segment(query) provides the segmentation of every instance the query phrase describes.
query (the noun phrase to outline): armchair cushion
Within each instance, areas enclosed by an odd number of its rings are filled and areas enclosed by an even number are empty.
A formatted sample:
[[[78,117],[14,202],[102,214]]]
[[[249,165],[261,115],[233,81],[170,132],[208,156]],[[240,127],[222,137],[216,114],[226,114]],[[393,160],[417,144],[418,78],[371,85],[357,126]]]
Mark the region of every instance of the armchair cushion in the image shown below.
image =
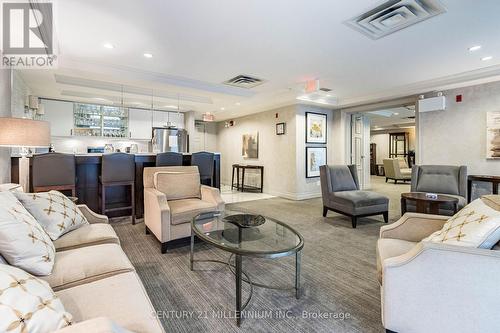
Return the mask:
[[[413,169],[411,192],[428,192],[444,194],[458,195],[464,197],[466,196],[467,170],[468,169],[464,166],[432,165],[424,165],[420,166],[414,166]]]
[[[382,195],[375,192],[369,191],[356,190],[352,191],[346,191],[338,192],[331,194],[331,199],[340,203],[345,204],[350,204],[356,207],[362,207],[379,205],[388,203],[388,198]]]
[[[165,194],[168,201],[191,198],[201,198],[200,189],[200,177],[198,172],[194,172],[190,171],[159,171],[155,173],[153,178],[154,184],[154,188]]]
[[[354,178],[350,168],[344,165],[336,165],[332,166],[328,166],[326,171],[330,173],[331,188],[331,192],[347,191],[356,190],[358,189]]]
[[[198,199],[182,199],[180,200],[167,201],[170,207],[171,215],[171,224],[173,225],[190,222],[197,215],[203,213],[212,211],[217,210],[217,206],[213,203],[205,201]]]
[[[442,229],[432,234],[423,240],[424,241],[469,247],[475,247],[487,249],[491,249],[500,239],[500,212],[493,209],[484,203],[482,199],[476,199],[459,212],[449,219]]]
[[[65,234],[53,242],[57,252],[74,249],[82,247],[109,243],[116,244],[120,244],[119,239],[111,225],[103,223],[98,223],[94,224],[90,224]]]
[[[387,238],[380,238],[377,242],[377,246],[376,250],[377,254],[377,277],[381,285],[382,283],[382,264],[384,260],[390,258],[399,256],[404,254],[411,250],[418,242],[413,242],[404,240]]]

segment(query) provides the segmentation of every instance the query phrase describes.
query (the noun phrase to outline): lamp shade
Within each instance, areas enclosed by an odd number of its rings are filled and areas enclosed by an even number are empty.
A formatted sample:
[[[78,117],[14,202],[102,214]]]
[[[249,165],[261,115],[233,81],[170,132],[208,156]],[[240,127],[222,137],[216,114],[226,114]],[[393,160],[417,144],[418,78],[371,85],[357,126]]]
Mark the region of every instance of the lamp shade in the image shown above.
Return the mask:
[[[0,146],[9,147],[30,147],[34,148],[43,147],[50,147],[50,124],[45,121],[34,120],[21,118],[0,117]]]

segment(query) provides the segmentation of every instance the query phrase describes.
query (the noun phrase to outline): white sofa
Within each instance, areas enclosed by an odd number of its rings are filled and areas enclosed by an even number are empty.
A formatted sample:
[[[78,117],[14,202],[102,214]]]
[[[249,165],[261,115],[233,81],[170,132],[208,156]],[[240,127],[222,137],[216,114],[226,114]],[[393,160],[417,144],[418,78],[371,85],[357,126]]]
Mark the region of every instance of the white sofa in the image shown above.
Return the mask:
[[[498,283],[500,272],[500,249],[498,245],[491,250],[424,242],[419,241],[441,228],[449,217],[445,216],[407,213],[399,221],[381,228],[377,248],[377,259],[378,277],[381,284],[381,304],[383,325],[388,331],[404,333],[437,332],[443,333],[476,332],[498,332],[500,325],[500,289]]]

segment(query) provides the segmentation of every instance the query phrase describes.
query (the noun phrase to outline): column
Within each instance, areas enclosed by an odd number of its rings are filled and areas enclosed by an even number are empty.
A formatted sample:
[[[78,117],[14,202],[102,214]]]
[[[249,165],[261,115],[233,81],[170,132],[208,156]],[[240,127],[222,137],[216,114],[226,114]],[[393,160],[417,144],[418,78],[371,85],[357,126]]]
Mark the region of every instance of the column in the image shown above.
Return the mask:
[[[0,117],[11,117],[11,104],[12,82],[12,69],[0,69]],[[11,163],[10,156],[10,148],[0,147],[0,183],[6,183],[10,182],[10,167]]]

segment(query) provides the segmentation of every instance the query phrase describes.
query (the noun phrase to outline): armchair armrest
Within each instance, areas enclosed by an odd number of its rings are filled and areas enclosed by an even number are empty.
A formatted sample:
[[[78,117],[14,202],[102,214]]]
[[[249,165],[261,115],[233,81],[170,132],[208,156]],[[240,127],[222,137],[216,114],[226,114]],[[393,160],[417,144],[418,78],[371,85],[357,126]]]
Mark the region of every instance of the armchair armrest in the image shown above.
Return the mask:
[[[144,188],[144,220],[145,224],[156,237],[162,242],[166,242],[170,236],[170,224],[171,214],[166,195],[163,193],[153,188]]]
[[[384,328],[399,332],[496,332],[500,323],[498,312],[500,305],[500,290],[498,286],[498,277],[500,273],[500,251],[473,248],[426,242],[421,242],[406,254],[384,260],[383,265],[382,305]]]
[[[381,227],[380,232],[380,238],[388,238],[399,239],[414,242],[418,242],[420,241],[434,232],[440,230],[450,217],[448,216],[435,215],[415,213],[405,213],[397,222]]]
[[[222,199],[220,192],[220,190],[216,188],[207,186],[202,184],[201,189],[201,199],[204,201],[210,202],[216,205],[218,210],[223,212],[225,207],[225,203]]]
[[[81,212],[83,214],[90,224],[97,223],[109,223],[109,218],[105,215],[98,214],[92,211],[88,206],[84,204],[79,204],[81,205],[77,205],[77,206]]]
[[[105,317],[98,317],[76,323],[56,331],[53,333],[85,333],[89,332],[98,333],[134,333],[130,331],[121,327],[111,320]]]

